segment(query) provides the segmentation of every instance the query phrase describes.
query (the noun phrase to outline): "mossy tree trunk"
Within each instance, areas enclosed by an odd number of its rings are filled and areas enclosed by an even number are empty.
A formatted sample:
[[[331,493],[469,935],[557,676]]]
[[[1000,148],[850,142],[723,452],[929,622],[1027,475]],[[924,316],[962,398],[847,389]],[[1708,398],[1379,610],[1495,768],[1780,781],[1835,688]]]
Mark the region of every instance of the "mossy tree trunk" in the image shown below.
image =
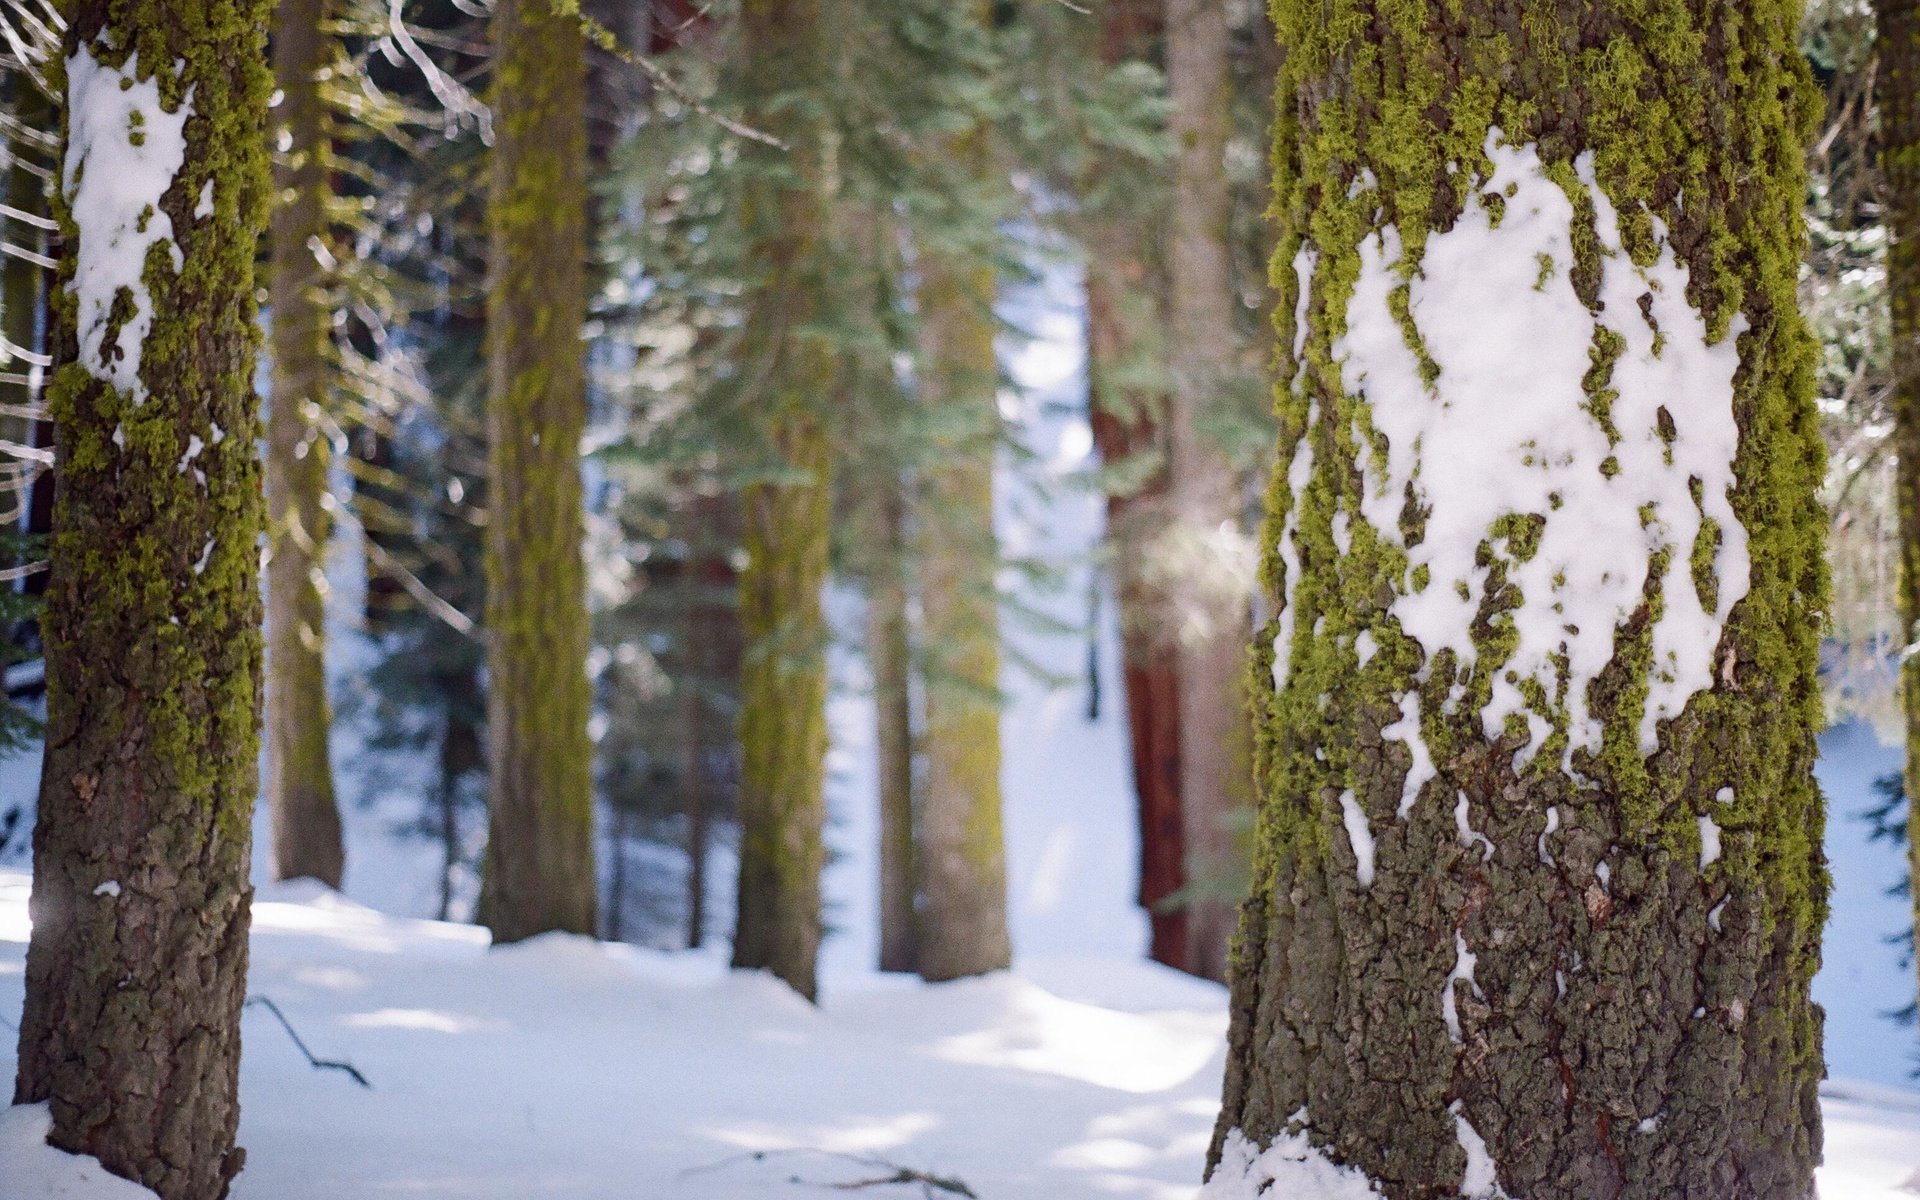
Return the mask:
[[[337,889],[342,883],[344,853],[329,752],[330,710],[327,693],[324,570],[331,523],[325,507],[332,447],[320,419],[330,406],[332,307],[318,249],[328,244],[332,129],[321,76],[335,61],[328,0],[285,0],[276,7],[273,43],[274,69],[282,99],[275,112],[282,158],[276,167],[276,198],[271,217],[272,392],[267,419],[266,485],[270,550],[266,569],[268,800],[273,832],[274,878],[312,877]]]
[[[49,724],[34,844],[33,916],[15,1102],[51,1102],[53,1145],[89,1156],[171,1200],[224,1197],[245,1156],[235,1146],[240,1021],[247,961],[250,824],[257,783],[261,656],[257,542],[264,526],[256,450],[254,257],[268,202],[266,0],[208,0],[198,5],[86,0],[68,8],[65,189],[57,207],[68,249],[57,306],[76,358],[59,369],[50,392],[61,481],[46,611]],[[138,276],[126,270],[128,243],[147,247]]]
[[[580,444],[587,410],[581,331],[586,303],[586,206],[585,47],[578,19],[554,0],[498,0],[493,16],[495,141],[488,212],[491,254],[487,307],[490,500],[486,545],[490,820],[481,914],[500,943],[554,930],[595,934],[597,885],[594,863],[592,749],[588,733],[590,691],[586,671],[589,629],[585,592]]]
[[[999,632],[993,475],[1000,428],[996,399],[998,375],[995,347],[995,274],[991,266],[964,252],[937,251],[923,255],[919,288],[919,394],[934,441],[921,474],[917,534],[926,672],[924,737],[925,785],[921,800],[918,872],[922,898],[918,969],[927,980],[947,980],[1004,968],[1010,963],[1000,769]],[[981,178],[993,167],[987,128],[978,126],[954,138],[948,149],[954,161]],[[988,19],[985,5],[974,5],[980,21]]]
[[[1898,506],[1902,540],[1900,609],[1909,643],[1920,637],[1920,3],[1915,0],[1877,0],[1877,105],[1881,122],[1882,158],[1890,242],[1887,269],[1893,355],[1895,438],[1898,463]],[[1908,730],[1905,779],[1909,814],[1917,810],[1913,797],[1920,793],[1920,654],[1902,657],[1901,688]],[[1914,867],[1911,878],[1920,879],[1920,826],[1909,818],[1908,841]],[[1913,888],[1916,928],[1920,928],[1920,887]]]
[[[890,972],[914,972],[917,968],[917,886],[914,785],[915,767],[912,697],[912,654],[907,571],[906,488],[896,466],[871,477],[873,493],[867,500],[874,567],[868,593],[868,650],[873,679],[876,725],[876,764],[880,826],[879,863],[879,969]]]
[[[1089,418],[1100,461],[1121,480],[1108,494],[1106,540],[1119,621],[1123,679],[1139,833],[1138,902],[1148,915],[1152,959],[1182,970],[1188,965],[1186,910],[1168,901],[1186,884],[1181,804],[1177,657],[1145,567],[1154,524],[1166,508],[1164,345],[1166,281],[1152,251],[1161,222],[1131,211],[1097,215],[1085,236]],[[1104,67],[1149,60],[1162,22],[1160,0],[1115,0],[1102,10],[1101,59]],[[1134,473],[1150,462],[1151,473],[1136,480]],[[1110,195],[1100,198],[1115,207],[1124,202]]]
[[[1234,908],[1217,896],[1225,881],[1240,877],[1231,828],[1232,809],[1249,791],[1236,777],[1239,724],[1245,719],[1238,681],[1246,654],[1250,599],[1239,563],[1241,540],[1236,470],[1215,436],[1209,436],[1207,414],[1220,409],[1233,372],[1236,349],[1230,251],[1230,194],[1224,159],[1231,114],[1228,9],[1214,0],[1168,0],[1165,16],[1168,77],[1175,147],[1173,196],[1168,219],[1169,335],[1168,358],[1172,387],[1168,411],[1168,524],[1159,549],[1175,563],[1186,588],[1170,607],[1178,676],[1178,735],[1186,901],[1187,971],[1224,981]]]
[[[825,646],[827,634],[821,603],[829,556],[831,460],[823,421],[837,378],[836,353],[818,330],[808,328],[825,296],[832,174],[818,110],[793,101],[818,86],[829,64],[828,0],[746,0],[742,12],[742,79],[748,93],[748,122],[786,142],[784,151],[755,142],[742,146],[751,169],[740,208],[751,250],[746,260],[761,267],[746,333],[742,368],[758,389],[752,397],[778,477],[751,486],[742,501],[747,562],[740,578],[740,616],[745,644],[740,690],[742,763],[737,921],[732,961],[735,968],[766,969],[810,999],[817,995],[816,962],[822,931],[820,875],[824,862],[824,759],[827,747]]]
[[[1263,546],[1275,617],[1256,654],[1261,853],[1237,943],[1225,1098],[1210,1170],[1259,1177],[1249,1150],[1291,1133],[1367,1173],[1390,1200],[1501,1194],[1539,1200],[1687,1196],[1732,1200],[1806,1200],[1820,1151],[1821,1013],[1808,997],[1826,905],[1822,803],[1811,773],[1822,706],[1814,673],[1825,590],[1811,343],[1796,308],[1805,142],[1816,100],[1795,42],[1799,4],[1780,0],[1703,8],[1686,0],[1466,0],[1441,7],[1370,0],[1277,0],[1282,67],[1276,141],[1282,447]]]

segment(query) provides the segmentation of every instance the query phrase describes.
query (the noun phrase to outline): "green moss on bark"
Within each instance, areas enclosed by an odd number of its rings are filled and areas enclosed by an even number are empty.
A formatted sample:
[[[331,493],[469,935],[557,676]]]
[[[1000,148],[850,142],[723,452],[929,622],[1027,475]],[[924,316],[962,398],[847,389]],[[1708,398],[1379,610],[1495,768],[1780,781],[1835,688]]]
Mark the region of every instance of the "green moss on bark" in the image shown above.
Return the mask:
[[[499,0],[492,11],[494,144],[488,211],[491,255],[487,308],[490,504],[487,534],[488,743],[490,775],[490,828],[481,914],[500,942],[554,930],[595,934],[597,889],[593,845],[592,748],[588,733],[590,703],[580,444],[587,410],[581,331],[586,305],[586,205],[585,44],[578,20],[547,0]]]
[[[1795,307],[1803,144],[1814,98],[1794,44],[1797,4],[1770,0],[1704,15],[1682,0],[1590,4],[1564,0],[1275,0],[1284,65],[1275,142],[1279,343],[1302,351],[1281,357],[1282,460],[1272,489],[1264,571],[1271,598],[1293,605],[1288,676],[1276,689],[1268,646],[1255,655],[1262,855],[1236,954],[1233,1049],[1221,1128],[1269,1139],[1304,1105],[1315,1137],[1334,1157],[1363,1166],[1395,1200],[1456,1194],[1464,1167],[1452,1104],[1487,1141],[1506,1192],[1536,1200],[1613,1195],[1809,1196],[1818,1146],[1819,1014],[1807,995],[1826,907],[1821,802],[1810,773],[1821,706],[1813,672],[1826,586],[1816,489],[1824,463],[1810,402],[1812,349]],[[1489,574],[1469,672],[1447,650],[1428,658],[1390,615],[1407,556],[1361,519],[1362,457],[1381,452],[1365,400],[1345,392],[1336,355],[1369,233],[1392,226],[1411,265],[1486,184],[1489,129],[1532,147],[1575,204],[1573,291],[1595,308],[1602,269],[1593,198],[1572,164],[1588,151],[1631,260],[1645,266],[1671,245],[1712,340],[1740,337],[1734,408],[1741,435],[1731,502],[1751,538],[1752,582],[1714,654],[1716,684],[1663,726],[1651,758],[1640,744],[1663,562],[1652,562],[1643,606],[1616,632],[1615,659],[1585,697],[1605,726],[1598,753],[1577,750],[1565,772],[1566,706],[1537,681],[1527,695],[1556,718],[1541,753],[1515,768],[1524,729],[1489,739],[1478,715],[1514,646],[1505,564],[1525,560],[1526,528],[1488,529],[1480,561]],[[1409,689],[1420,691],[1421,730],[1439,773],[1403,821],[1396,811],[1411,760],[1402,737],[1382,737]],[[1478,990],[1456,989],[1463,1043],[1454,1045],[1438,1016],[1457,931],[1479,953]],[[1359,886],[1339,800],[1351,791],[1375,835],[1378,876]],[[1597,337],[1587,380],[1589,410],[1610,436],[1616,347]],[[1490,860],[1454,836],[1456,794],[1497,850]],[[1695,586],[1708,595],[1717,527],[1690,548]],[[1701,869],[1700,817],[1724,829],[1724,856]],[[1410,502],[1400,532],[1414,545],[1425,521]],[[1305,297],[1294,261],[1304,246],[1314,265]],[[1278,543],[1297,526],[1298,578]],[[1303,487],[1289,485],[1293,458],[1313,455]],[[1363,665],[1354,640],[1364,631],[1377,648]],[[1335,516],[1351,522],[1347,547],[1335,545]]]
[[[34,915],[16,1101],[51,1101],[54,1145],[91,1155],[170,1200],[222,1197],[244,1156],[235,1147],[240,1008],[245,988],[250,823],[256,790],[261,658],[257,541],[263,526],[256,445],[254,257],[267,206],[265,0],[213,0],[185,7],[154,0],[86,0],[71,9],[66,48],[118,68],[137,58],[171,113],[191,99],[183,162],[160,202],[182,255],[178,272],[169,253],[149,254],[144,279],[153,314],[139,357],[144,402],[102,381],[103,363],[79,361],[61,367],[50,390],[60,477],[47,612],[49,733],[35,837]],[[70,252],[104,231],[77,228],[64,196],[55,208]],[[77,312],[64,289],[56,313],[69,346]],[[113,323],[131,311],[123,291]],[[198,204],[210,184],[212,212]]]

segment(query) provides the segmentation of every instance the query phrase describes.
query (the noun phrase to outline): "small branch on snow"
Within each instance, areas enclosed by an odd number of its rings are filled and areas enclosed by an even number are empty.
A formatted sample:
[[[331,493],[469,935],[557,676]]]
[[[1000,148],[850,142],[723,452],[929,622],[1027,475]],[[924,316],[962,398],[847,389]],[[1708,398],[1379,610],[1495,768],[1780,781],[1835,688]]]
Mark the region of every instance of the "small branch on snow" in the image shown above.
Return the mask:
[[[331,1069],[345,1072],[364,1088],[371,1090],[372,1085],[356,1067],[346,1062],[319,1059],[312,1053],[286,1016],[274,1001],[264,996],[254,996],[245,1001],[244,1007],[263,1006],[277,1019],[296,1047],[315,1069]]]
[[[740,1163],[766,1161],[781,1156],[808,1155],[838,1160],[887,1173],[876,1177],[844,1181],[808,1180],[796,1174],[789,1177],[789,1183],[841,1191],[854,1191],[898,1185],[917,1186],[925,1200],[936,1200],[939,1195],[960,1197],[964,1200],[980,1200],[967,1183],[956,1177],[948,1177],[904,1167],[879,1157],[801,1147],[778,1150],[757,1150],[730,1156],[713,1163],[688,1169],[680,1173],[682,1177],[719,1171]]]

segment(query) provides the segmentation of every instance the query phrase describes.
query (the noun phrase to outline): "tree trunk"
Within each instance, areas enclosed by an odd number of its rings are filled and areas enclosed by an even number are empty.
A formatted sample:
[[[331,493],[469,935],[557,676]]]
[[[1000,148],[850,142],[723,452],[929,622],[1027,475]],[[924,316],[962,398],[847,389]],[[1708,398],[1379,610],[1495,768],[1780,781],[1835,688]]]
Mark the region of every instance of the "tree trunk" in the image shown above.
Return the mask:
[[[1890,301],[1899,515],[1902,538],[1900,610],[1909,643],[1920,637],[1920,0],[1876,0],[1877,38],[1876,106],[1880,116],[1887,220],[1890,236],[1886,284]],[[1901,661],[1901,689],[1908,730],[1905,778],[1909,814],[1920,810],[1913,797],[1920,794],[1920,655],[1906,654]],[[1908,817],[1908,844],[1914,868],[1910,878],[1920,879],[1920,825]],[[1920,928],[1920,887],[1913,888],[1916,928]]]
[[[868,599],[868,642],[874,685],[880,841],[879,848],[879,970],[908,973],[917,970],[914,760],[911,686],[912,668],[906,568],[905,494],[896,466],[873,477],[874,494],[869,500],[875,563]]]
[[[1111,470],[1160,457],[1149,478],[1108,493],[1106,530],[1122,647],[1124,684],[1140,842],[1138,902],[1149,914],[1149,954],[1155,961],[1184,970],[1188,966],[1187,915],[1184,906],[1169,901],[1186,885],[1180,792],[1178,675],[1174,649],[1145,568],[1154,525],[1166,509],[1165,425],[1167,400],[1162,382],[1167,287],[1163,271],[1150,261],[1159,223],[1135,214],[1097,215],[1086,235],[1086,272],[1089,417],[1099,458]],[[1161,24],[1160,0],[1115,0],[1102,12],[1101,55],[1105,68],[1148,59]]]
[[[1264,541],[1274,618],[1256,656],[1261,852],[1237,944],[1227,1082],[1211,1170],[1259,1179],[1248,1150],[1293,1133],[1372,1178],[1388,1200],[1500,1195],[1556,1200],[1632,1197],[1805,1200],[1820,1150],[1821,1013],[1808,996],[1826,907],[1822,801],[1811,774],[1822,704],[1814,672],[1825,592],[1811,342],[1796,308],[1805,138],[1815,109],[1789,0],[1703,8],[1683,0],[1468,0],[1441,8],[1366,0],[1281,0],[1274,11],[1286,57],[1276,133],[1282,449]]]
[[[50,388],[61,480],[46,612],[49,723],[34,845],[33,916],[15,1102],[51,1102],[53,1146],[88,1155],[170,1200],[224,1197],[245,1156],[234,1145],[248,928],[250,821],[257,783],[261,656],[257,540],[264,526],[256,452],[254,256],[268,204],[265,0],[220,0],[185,21],[167,5],[82,0],[67,11],[67,186],[57,208],[69,234],[58,313],[78,351]]]
[[[933,252],[922,257],[920,288],[920,398],[937,433],[921,482],[921,513],[917,525],[927,680],[924,734],[926,778],[920,811],[919,881],[923,897],[917,962],[922,977],[937,982],[1004,968],[1010,963],[1000,771],[999,641],[993,477],[999,429],[993,269],[969,256]],[[987,129],[977,127],[955,138],[948,152],[979,174],[992,168]]]
[[[596,933],[592,759],[588,728],[590,689],[585,667],[589,638],[585,593],[580,443],[587,408],[581,332],[586,301],[584,43],[578,21],[542,0],[497,0],[493,14],[495,141],[489,214],[492,259],[488,301],[490,517],[487,530],[488,744],[490,771],[490,824],[482,912],[498,943],[555,930]]]
[[[820,599],[828,564],[830,521],[830,452],[820,416],[836,378],[834,351],[805,326],[818,313],[831,265],[823,253],[831,193],[830,152],[808,107],[791,102],[819,80],[828,56],[825,0],[746,0],[742,11],[743,81],[748,91],[749,123],[786,141],[789,151],[748,143],[741,152],[756,161],[740,207],[752,251],[745,260],[762,268],[746,335],[743,370],[758,381],[765,445],[786,478],[749,487],[743,500],[746,566],[740,577],[740,614],[745,645],[740,690],[742,764],[737,922],[732,961],[736,968],[768,970],[811,1000],[816,994],[816,959],[822,932],[820,875],[824,862],[824,759],[827,747],[825,646],[827,633]]]
[[[326,680],[324,570],[331,523],[323,504],[329,486],[330,442],[319,422],[330,401],[332,307],[316,247],[329,241],[331,125],[319,74],[334,63],[328,0],[283,0],[275,11],[274,70],[282,99],[275,112],[283,154],[274,178],[278,198],[271,215],[272,399],[268,409],[266,484],[270,554],[267,565],[267,798],[272,820],[275,879],[311,877],[337,889],[342,883],[344,853],[329,754],[330,713]]]
[[[1240,562],[1242,541],[1234,465],[1205,428],[1208,410],[1218,410],[1234,369],[1235,341],[1230,248],[1230,190],[1223,162],[1230,120],[1227,9],[1215,0],[1168,0],[1166,14],[1167,65],[1176,156],[1168,238],[1170,399],[1167,428],[1169,525],[1161,547],[1187,583],[1181,603],[1174,605],[1180,784],[1185,862],[1187,971],[1223,981],[1234,910],[1217,893],[1239,875],[1230,823],[1232,809],[1249,791],[1236,776],[1237,728],[1245,718],[1238,685],[1248,643],[1250,598]]]

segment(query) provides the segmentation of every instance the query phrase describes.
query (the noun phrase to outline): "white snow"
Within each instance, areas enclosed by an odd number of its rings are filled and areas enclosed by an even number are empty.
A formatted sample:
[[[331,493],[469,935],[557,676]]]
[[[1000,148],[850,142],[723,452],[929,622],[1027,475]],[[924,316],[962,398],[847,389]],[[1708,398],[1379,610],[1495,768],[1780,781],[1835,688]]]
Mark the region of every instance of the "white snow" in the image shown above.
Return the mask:
[[[67,1153],[45,1144],[53,1123],[48,1104],[0,1107],[0,1200],[155,1200],[155,1192],[107,1172],[94,1157]]]
[[[101,897],[118,898],[122,891],[122,885],[116,880],[111,880],[100,883],[92,892],[92,896]]]
[[[1455,984],[1463,982],[1471,988],[1475,995],[1484,998],[1484,994],[1474,978],[1477,956],[1470,952],[1462,932],[1455,930],[1456,961],[1443,986],[1442,999],[1442,1016],[1451,1042],[1456,1045],[1462,1044],[1462,1032],[1458,1016]]]
[[[1272,671],[1276,690],[1283,689],[1290,675],[1292,650],[1297,618],[1296,594],[1302,571],[1302,560],[1297,540],[1300,527],[1300,512],[1306,488],[1313,475],[1314,454],[1311,431],[1317,418],[1318,406],[1310,405],[1304,432],[1295,446],[1287,477],[1289,488],[1294,499],[1283,525],[1277,548],[1285,568],[1284,595],[1277,622]]]
[[[1538,853],[1540,861],[1545,865],[1551,867],[1557,865],[1548,847],[1548,838],[1560,828],[1560,815],[1557,805],[1547,807],[1545,825],[1538,839]]]
[[[193,214],[196,219],[204,219],[213,215],[215,210],[214,201],[214,181],[210,178],[204,183]]]
[[[1721,830],[1711,817],[1704,815],[1698,818],[1701,843],[1699,862],[1700,869],[1704,870],[1709,866],[1718,861],[1722,854]]]
[[[1547,175],[1533,146],[1504,146],[1496,129],[1486,147],[1495,168],[1484,190],[1507,196],[1499,224],[1482,202],[1470,203],[1452,230],[1430,237],[1418,270],[1403,260],[1399,232],[1390,226],[1362,242],[1360,274],[1335,351],[1346,392],[1366,399],[1372,428],[1386,437],[1385,461],[1364,452],[1362,514],[1388,544],[1400,543],[1399,514],[1409,485],[1430,509],[1423,540],[1412,548],[1391,614],[1432,660],[1450,649],[1464,668],[1477,661],[1471,631],[1490,579],[1475,557],[1500,518],[1528,514],[1544,521],[1537,552],[1523,563],[1505,537],[1492,542],[1523,602],[1508,615],[1519,641],[1480,715],[1490,737],[1517,722],[1529,731],[1528,756],[1544,743],[1555,706],[1569,714],[1568,751],[1598,748],[1603,730],[1587,710],[1587,687],[1615,656],[1615,628],[1641,604],[1647,579],[1664,554],[1661,616],[1652,629],[1654,667],[1638,733],[1643,754],[1657,748],[1657,725],[1713,683],[1713,656],[1725,619],[1750,584],[1745,534],[1728,500],[1737,441],[1732,385],[1739,358],[1734,335],[1709,343],[1705,323],[1685,298],[1687,274],[1663,239],[1661,259],[1642,270],[1625,257],[1613,207],[1583,158],[1578,166],[1594,201],[1604,250],[1603,317],[1595,318],[1571,287],[1573,203]],[[1612,438],[1590,407],[1583,381],[1602,327],[1622,338],[1626,349],[1613,370]],[[1718,525],[1717,595],[1700,596],[1691,574],[1692,550],[1708,520]],[[1421,341],[1440,373],[1431,389],[1389,302],[1404,285]],[[1529,703],[1522,684],[1541,688],[1549,704]],[[1555,660],[1563,655],[1569,677],[1561,684]]]
[[[1465,792],[1460,790],[1457,794],[1457,799],[1454,811],[1457,837],[1461,845],[1470,847],[1478,843],[1483,851],[1482,861],[1490,861],[1496,850],[1490,839],[1483,834],[1473,829],[1470,824],[1470,802]]]
[[[1332,1164],[1301,1134],[1284,1135],[1263,1149],[1246,1139],[1238,1130],[1231,1131],[1223,1144],[1222,1161],[1195,1200],[1377,1200],[1379,1192],[1361,1171]]]
[[[79,361],[95,377],[130,395],[137,406],[147,395],[138,375],[144,339],[152,324],[153,306],[142,276],[152,247],[166,245],[176,272],[184,264],[170,219],[158,206],[184,162],[186,121],[193,115],[191,91],[176,112],[163,108],[157,75],[138,82],[138,55],[130,55],[118,70],[100,63],[88,45],[67,59],[69,138],[63,168],[63,186],[79,235],[70,290],[78,305]],[[116,298],[124,288],[132,296],[132,314],[117,331],[117,355],[108,358],[104,338]]]
[[[1402,796],[1397,809],[1397,816],[1404,821],[1409,817],[1421,790],[1426,783],[1437,777],[1438,771],[1421,728],[1420,698],[1417,692],[1410,690],[1402,695],[1400,705],[1401,719],[1381,728],[1381,736],[1386,739],[1402,741],[1410,751],[1412,760],[1402,786]]]
[[[1504,1194],[1498,1185],[1496,1167],[1484,1140],[1469,1122],[1460,1103],[1457,1101],[1449,1107],[1455,1118],[1457,1140],[1468,1158],[1461,1187],[1461,1195],[1486,1200],[1505,1200]]]
[[[1375,843],[1366,817],[1352,789],[1345,789],[1340,797],[1344,825],[1356,860],[1356,875],[1361,888],[1370,887],[1375,877]]]

